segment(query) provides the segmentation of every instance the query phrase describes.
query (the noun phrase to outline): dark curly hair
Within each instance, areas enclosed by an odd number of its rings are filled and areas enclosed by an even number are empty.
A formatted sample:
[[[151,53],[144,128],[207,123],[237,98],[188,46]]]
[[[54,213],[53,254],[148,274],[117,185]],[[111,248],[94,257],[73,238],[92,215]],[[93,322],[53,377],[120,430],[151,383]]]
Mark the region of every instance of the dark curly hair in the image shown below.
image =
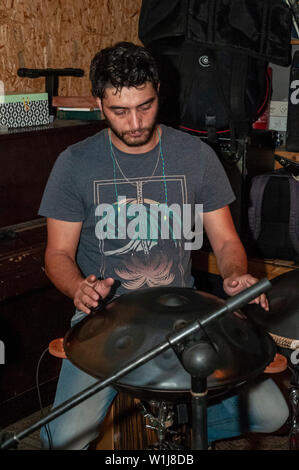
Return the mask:
[[[103,99],[106,87],[111,86],[115,88],[119,91],[124,87],[136,87],[142,85],[147,81],[151,82],[155,90],[158,90],[159,78],[157,65],[151,54],[144,47],[128,42],[120,42],[112,46],[104,49],[97,53],[91,61],[89,77],[92,85],[92,95]]]

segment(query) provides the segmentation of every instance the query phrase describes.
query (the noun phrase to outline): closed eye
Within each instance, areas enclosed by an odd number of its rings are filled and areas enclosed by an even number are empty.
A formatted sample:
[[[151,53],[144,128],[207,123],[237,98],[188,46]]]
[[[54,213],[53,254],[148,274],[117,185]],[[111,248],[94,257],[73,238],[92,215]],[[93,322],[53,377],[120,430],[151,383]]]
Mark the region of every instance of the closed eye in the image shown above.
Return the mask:
[[[144,105],[142,105],[137,109],[144,111],[145,111],[149,110],[152,106],[152,102],[150,103],[148,103]]]
[[[154,96],[153,98],[151,98],[147,101],[143,103],[142,103],[136,107],[136,110],[144,112],[150,110],[155,100]],[[125,116],[129,110],[129,108],[125,107],[111,106],[110,108],[116,116]]]
[[[115,109],[114,112],[115,115],[120,116],[125,115],[127,111],[126,109]]]

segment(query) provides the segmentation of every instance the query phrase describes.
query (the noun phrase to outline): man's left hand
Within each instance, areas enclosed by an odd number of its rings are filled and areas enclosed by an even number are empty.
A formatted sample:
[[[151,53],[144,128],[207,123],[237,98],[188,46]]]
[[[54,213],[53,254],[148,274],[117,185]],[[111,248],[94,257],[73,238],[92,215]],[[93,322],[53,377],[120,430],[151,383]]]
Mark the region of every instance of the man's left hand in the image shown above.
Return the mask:
[[[233,296],[246,289],[253,285],[259,281],[258,279],[249,274],[243,274],[245,275],[231,276],[223,280],[223,289],[229,296]],[[268,311],[269,310],[269,306],[267,298],[265,294],[261,294],[261,295],[249,303],[253,303],[260,304],[261,307]]]

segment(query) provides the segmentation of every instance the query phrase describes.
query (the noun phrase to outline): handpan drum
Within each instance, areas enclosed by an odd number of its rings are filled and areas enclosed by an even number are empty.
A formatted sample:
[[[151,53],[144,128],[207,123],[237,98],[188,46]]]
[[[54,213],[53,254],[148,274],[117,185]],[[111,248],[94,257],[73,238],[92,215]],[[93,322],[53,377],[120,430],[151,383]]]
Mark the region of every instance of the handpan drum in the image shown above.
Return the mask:
[[[95,377],[102,379],[107,378],[127,364],[166,340],[166,336],[192,321],[199,319],[208,312],[214,311],[223,305],[224,301],[216,296],[189,288],[156,287],[122,295],[88,316],[68,331],[64,339],[64,349],[69,360],[82,370]],[[254,326],[240,310],[236,312],[224,314],[218,320],[208,323],[205,328],[205,333],[217,352],[217,369],[207,378],[208,390],[216,390],[243,382],[263,372],[266,366],[272,361],[276,351],[275,343],[268,334],[258,327]],[[118,380],[113,387],[133,393],[137,397],[153,397],[169,399],[190,393],[191,382],[189,373],[185,370],[175,352],[170,348]]]

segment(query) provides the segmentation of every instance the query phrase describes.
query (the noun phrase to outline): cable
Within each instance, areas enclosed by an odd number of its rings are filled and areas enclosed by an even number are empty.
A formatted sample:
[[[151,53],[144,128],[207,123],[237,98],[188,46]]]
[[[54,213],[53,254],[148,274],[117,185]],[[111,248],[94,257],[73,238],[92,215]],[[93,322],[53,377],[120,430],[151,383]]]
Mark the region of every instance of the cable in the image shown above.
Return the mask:
[[[39,372],[40,364],[44,356],[49,350],[49,348],[46,348],[41,355],[38,362],[36,372],[36,385],[39,402],[41,415],[44,417],[43,407],[41,397],[39,383]],[[51,433],[50,429],[47,424],[44,427],[48,438],[49,448],[49,450],[53,450],[53,445]]]

